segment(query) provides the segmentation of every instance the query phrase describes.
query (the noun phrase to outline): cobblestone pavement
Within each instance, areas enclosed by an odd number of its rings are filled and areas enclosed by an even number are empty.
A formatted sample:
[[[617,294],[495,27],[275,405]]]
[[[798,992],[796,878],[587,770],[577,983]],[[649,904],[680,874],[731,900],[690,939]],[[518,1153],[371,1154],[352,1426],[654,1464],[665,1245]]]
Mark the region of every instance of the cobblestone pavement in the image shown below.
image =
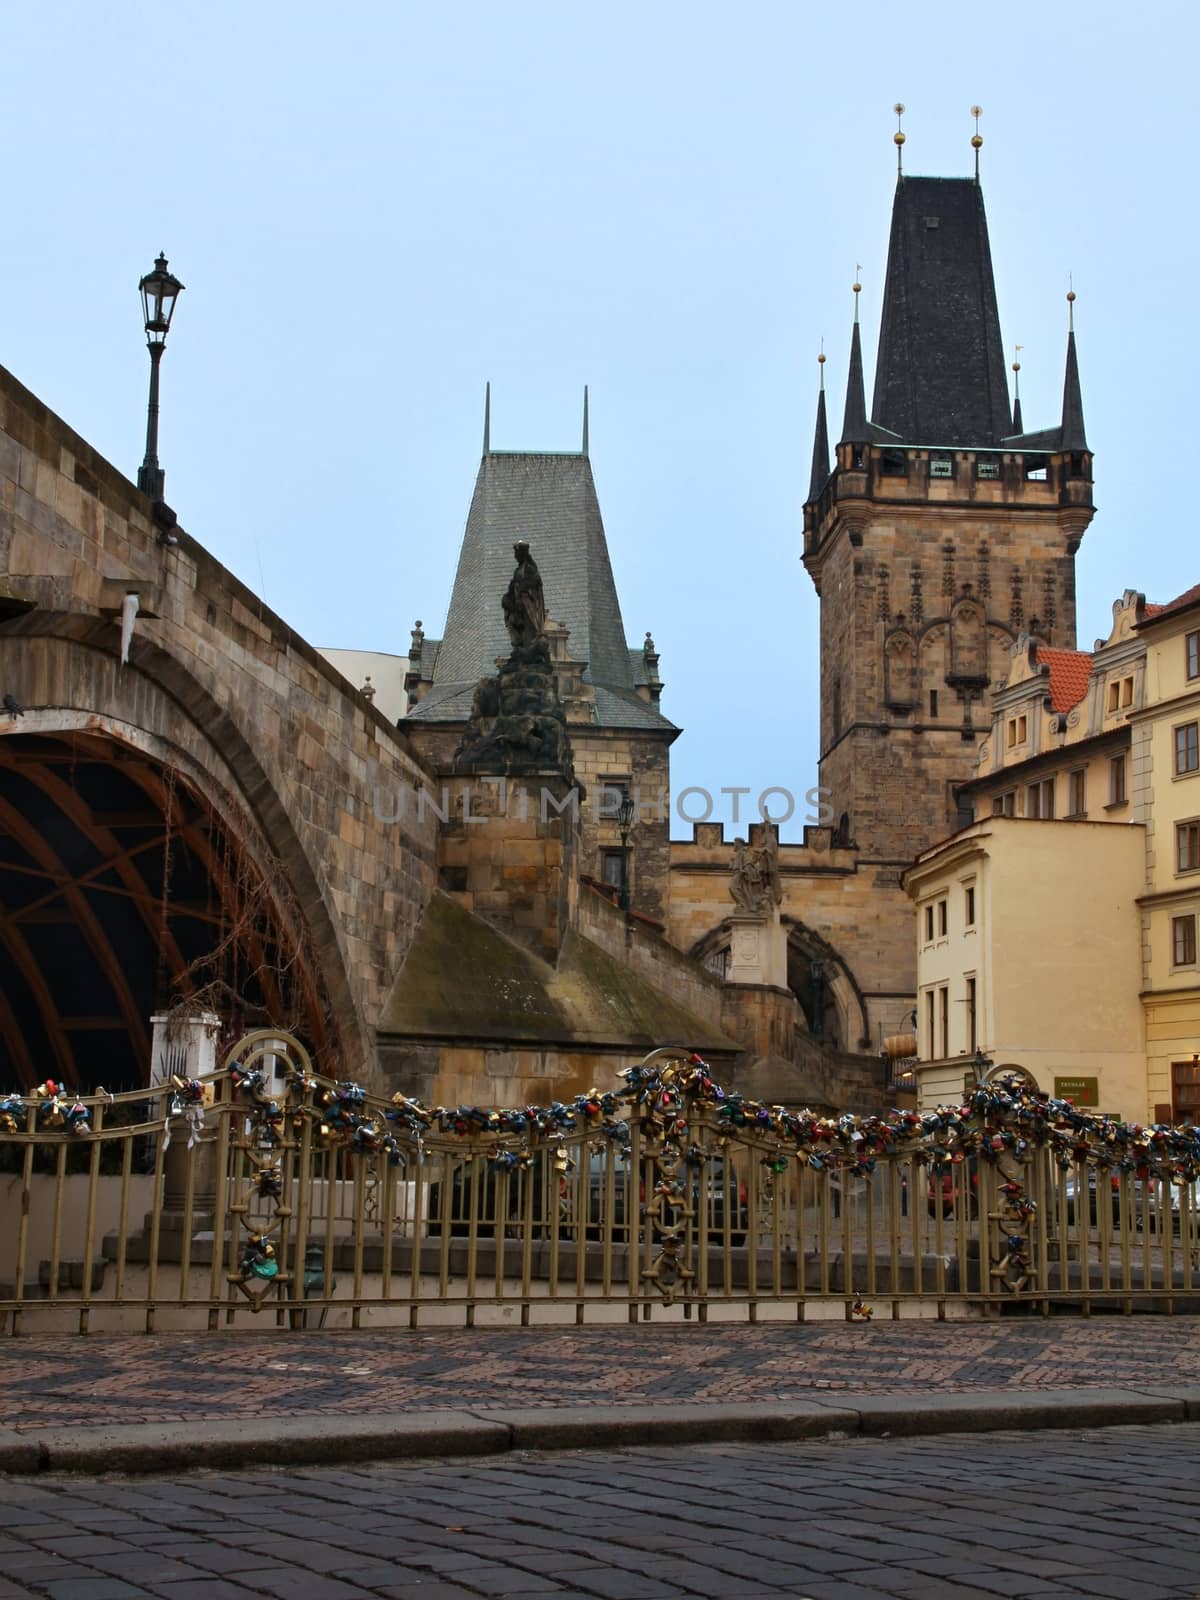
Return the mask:
[[[246,1600],[263,1595],[289,1600],[470,1600],[553,1596],[591,1600],[743,1600],[782,1595],[822,1600],[974,1600],[1061,1595],[1153,1600],[1200,1595],[1195,1536],[1200,1509],[1200,1423],[1170,1428],[942,1437],[938,1440],[716,1445],[380,1465],[347,1470],[313,1469],[141,1478],[8,1479],[0,1492],[0,1596],[47,1596],[57,1600]]]
[[[811,1398],[815,1391],[954,1392],[1200,1384],[1200,1317],[1108,1317],[957,1322],[894,1322],[499,1330],[386,1331],[33,1338],[0,1342],[0,1420],[11,1429],[145,1422],[323,1415],[447,1407],[494,1408],[699,1402],[740,1403]]]

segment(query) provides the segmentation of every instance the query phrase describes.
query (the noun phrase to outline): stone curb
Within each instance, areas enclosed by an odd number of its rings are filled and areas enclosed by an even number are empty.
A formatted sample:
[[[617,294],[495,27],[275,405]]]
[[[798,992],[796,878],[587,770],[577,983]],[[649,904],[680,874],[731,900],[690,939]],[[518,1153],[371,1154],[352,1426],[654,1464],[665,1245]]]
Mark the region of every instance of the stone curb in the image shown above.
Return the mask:
[[[1106,1389],[906,1395],[838,1394],[800,1402],[560,1407],[471,1411],[435,1410],[356,1416],[352,1414],[40,1429],[24,1434],[0,1428],[0,1473],[141,1473],[262,1466],[318,1466],[382,1460],[500,1454],[516,1450],[588,1449],[683,1443],[801,1440],[832,1437],[908,1437],[1053,1428],[1085,1428],[1200,1421],[1200,1388],[1163,1386],[1144,1389]]]

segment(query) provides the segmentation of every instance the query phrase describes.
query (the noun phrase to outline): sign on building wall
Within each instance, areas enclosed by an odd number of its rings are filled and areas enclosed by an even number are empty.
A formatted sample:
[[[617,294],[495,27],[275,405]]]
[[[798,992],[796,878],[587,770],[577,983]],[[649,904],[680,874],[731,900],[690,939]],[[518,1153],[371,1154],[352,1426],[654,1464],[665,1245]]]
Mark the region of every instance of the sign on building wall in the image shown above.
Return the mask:
[[[1098,1078],[1094,1076],[1055,1076],[1054,1081],[1054,1097],[1071,1101],[1076,1107],[1099,1107],[1099,1091]]]

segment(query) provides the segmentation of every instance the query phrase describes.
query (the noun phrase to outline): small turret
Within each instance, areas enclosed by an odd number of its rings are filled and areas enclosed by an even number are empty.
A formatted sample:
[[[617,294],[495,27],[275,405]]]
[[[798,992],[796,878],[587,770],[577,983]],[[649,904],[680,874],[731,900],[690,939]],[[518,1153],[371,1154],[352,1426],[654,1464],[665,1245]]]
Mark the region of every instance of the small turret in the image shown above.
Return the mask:
[[[810,503],[820,496],[830,476],[830,465],[824,377],[825,355],[823,351],[818,356],[820,379],[808,499]]]
[[[1069,306],[1069,327],[1063,398],[1061,448],[1063,452],[1081,453],[1088,450],[1084,425],[1082,401],[1073,324],[1073,305],[1076,297],[1072,288],[1067,297]]]
[[[855,309],[842,435],[839,443],[866,443],[868,439],[868,421],[866,407],[859,315],[859,296],[861,292],[861,283],[856,280],[853,286]]]

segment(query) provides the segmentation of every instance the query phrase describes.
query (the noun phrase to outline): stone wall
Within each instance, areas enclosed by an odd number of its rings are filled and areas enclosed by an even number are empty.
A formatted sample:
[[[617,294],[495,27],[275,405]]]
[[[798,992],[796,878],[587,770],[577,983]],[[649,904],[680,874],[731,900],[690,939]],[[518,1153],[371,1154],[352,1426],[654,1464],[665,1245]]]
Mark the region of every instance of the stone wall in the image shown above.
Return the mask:
[[[424,776],[406,741],[336,670],[181,529],[172,544],[159,543],[151,505],[133,485],[0,368],[0,633],[4,689],[28,708],[26,717],[0,731],[33,734],[95,718],[98,731],[179,753],[227,815],[244,814],[287,875],[308,922],[338,1041],[337,1059],[322,1064],[337,1073],[370,1074],[374,1064],[374,1025],[434,884],[436,819],[405,805],[395,817],[378,796],[412,796]],[[119,666],[119,611],[127,592],[137,592],[140,607],[129,665]]]

